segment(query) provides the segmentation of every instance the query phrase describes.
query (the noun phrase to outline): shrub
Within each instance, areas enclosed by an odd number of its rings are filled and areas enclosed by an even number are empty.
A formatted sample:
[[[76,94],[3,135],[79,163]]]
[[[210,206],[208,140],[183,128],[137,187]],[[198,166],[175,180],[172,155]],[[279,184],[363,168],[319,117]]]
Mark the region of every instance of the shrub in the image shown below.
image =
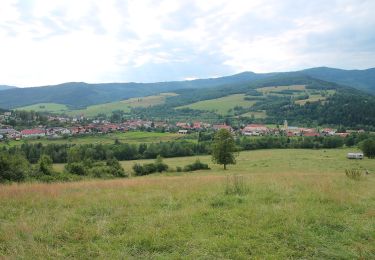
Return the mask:
[[[87,171],[88,171],[87,167],[85,166],[83,162],[71,162],[73,163],[68,163],[65,167],[66,171],[72,174],[79,175],[84,176],[82,175],[87,175]]]
[[[117,159],[113,158],[106,160],[106,164],[110,169],[110,174],[116,177],[128,177],[124,170],[120,164]]]
[[[228,195],[243,195],[248,193],[248,188],[245,182],[244,183],[244,178],[243,176],[233,175],[231,176],[227,176],[225,190],[225,194]]]
[[[191,171],[202,170],[206,170],[211,169],[208,166],[208,164],[202,163],[198,158],[194,163],[186,165],[183,169],[183,171]]]
[[[134,167],[132,167],[134,171],[136,176],[148,175],[149,174],[157,172],[162,172],[168,170],[169,166],[167,164],[163,163],[162,158],[159,156],[158,156],[154,163],[149,163],[142,165],[141,165],[137,163],[132,166]]]
[[[156,159],[154,164],[157,172],[160,172],[167,171],[169,167],[168,166],[167,164],[163,163],[162,157],[159,154]]]
[[[370,158],[375,158],[375,140],[374,138],[370,138],[365,140],[360,144],[360,149],[363,151],[364,155]]]
[[[133,170],[136,176],[140,176],[144,175],[144,169],[142,165],[137,163],[135,163],[132,168],[133,168]]]
[[[359,180],[361,178],[362,174],[360,170],[358,169],[346,169],[345,172],[346,176],[351,179],[355,180]]]
[[[40,173],[44,175],[52,175],[53,173],[53,166],[52,168],[53,162],[50,156],[44,154],[44,155],[41,156],[38,161],[39,169]]]
[[[29,173],[30,166],[28,162],[25,157],[19,154],[12,155],[5,153],[0,153],[0,182],[15,181],[19,182],[20,181],[24,180],[25,178]]]

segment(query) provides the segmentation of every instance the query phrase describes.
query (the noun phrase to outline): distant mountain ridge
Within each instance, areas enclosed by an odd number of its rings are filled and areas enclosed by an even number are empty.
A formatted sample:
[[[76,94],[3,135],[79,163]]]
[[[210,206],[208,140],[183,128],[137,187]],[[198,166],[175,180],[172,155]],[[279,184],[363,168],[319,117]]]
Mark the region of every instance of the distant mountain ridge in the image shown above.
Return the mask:
[[[349,86],[365,91],[369,93],[375,94],[375,68],[373,68],[362,70],[347,70],[337,69],[325,67],[320,67],[316,68],[313,68],[300,71],[300,73],[319,79],[336,83]]]
[[[10,89],[16,88],[17,87],[5,85],[0,85],[0,91]]]
[[[139,97],[157,94],[164,92],[171,92],[186,89],[203,89],[224,86],[230,88],[250,84],[259,80],[272,79],[275,84],[282,84],[283,80],[289,77],[307,76],[317,79],[331,82],[353,87],[371,94],[375,94],[375,68],[364,70],[345,70],[321,67],[292,72],[262,73],[246,72],[224,77],[205,79],[199,79],[188,81],[179,81],[148,83],[113,83],[91,84],[80,82],[73,82],[56,85],[28,88],[14,88],[2,90],[0,96],[0,108],[15,108],[40,103],[55,103],[64,104],[74,108],[81,108],[90,105],[117,101],[134,97]]]

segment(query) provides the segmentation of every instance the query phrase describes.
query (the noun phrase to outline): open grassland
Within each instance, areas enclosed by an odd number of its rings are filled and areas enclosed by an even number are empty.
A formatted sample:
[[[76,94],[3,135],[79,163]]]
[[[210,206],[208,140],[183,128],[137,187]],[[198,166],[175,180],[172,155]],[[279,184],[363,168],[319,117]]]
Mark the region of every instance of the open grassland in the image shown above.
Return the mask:
[[[119,110],[126,112],[130,112],[130,108],[135,107],[147,107],[161,104],[165,103],[165,99],[170,96],[174,96],[178,94],[172,93],[160,93],[162,94],[152,96],[133,98],[116,102],[107,103],[103,104],[88,106],[87,108],[79,110],[72,110],[67,113],[70,115],[83,115],[87,117],[91,117],[95,116],[99,114],[103,114],[110,115],[112,111]]]
[[[18,110],[34,111],[39,112],[62,113],[63,113],[69,110],[69,109],[66,105],[54,103],[39,103],[33,105],[16,108]]]
[[[327,98],[335,93],[335,90],[328,90],[327,92],[326,90],[326,95],[324,96],[320,94],[310,94],[308,99],[300,100],[295,101],[296,104],[304,105],[308,102],[312,103],[313,102],[318,102],[322,101],[324,102]]]
[[[243,117],[250,117],[254,116],[255,119],[262,119],[267,117],[266,112],[267,111],[251,111],[246,113],[245,113],[240,116]]]
[[[269,94],[272,92],[279,92],[285,90],[292,90],[299,91],[306,90],[306,86],[304,85],[291,85],[287,86],[274,86],[258,88],[256,90],[265,94]]]
[[[10,141],[8,144],[4,143],[0,143],[0,147],[5,146],[10,146],[21,145],[26,142],[30,144],[35,143],[41,143],[45,145],[50,144],[113,144],[117,138],[120,142],[133,144],[134,143],[148,143],[164,141],[170,141],[182,138],[182,136],[178,134],[174,133],[143,132],[141,131],[130,131],[128,132],[119,132],[113,133],[92,135],[74,136],[66,138],[54,139],[41,138],[39,139],[27,139],[25,138],[19,141]]]
[[[196,109],[194,110],[213,111],[222,115],[230,114],[229,110],[230,110],[237,106],[241,106],[245,108],[250,107],[255,104],[255,101],[248,101],[243,98],[245,98],[245,94],[233,94],[235,95],[231,95],[220,98],[208,100],[201,101],[191,104],[183,106],[177,107],[177,109],[185,108]]]
[[[332,150],[261,150],[241,153],[236,164],[225,171],[211,164],[212,170],[181,174],[171,173],[117,180],[96,180],[73,183],[41,184],[26,184],[2,186],[0,190],[0,256],[15,258],[142,258],[187,258],[191,259],[202,258],[208,259],[227,258],[247,259],[251,258],[264,259],[308,258],[323,259],[373,259],[375,255],[375,175],[371,174],[357,181],[346,178],[344,168],[360,167],[375,171],[375,160],[352,161],[345,159],[347,149]],[[238,192],[226,193],[232,185],[231,178],[227,182],[227,175],[240,175]],[[190,157],[164,160],[172,166],[183,165],[195,160]],[[209,157],[201,157],[202,161],[209,162]],[[124,162],[128,168],[133,162]]]

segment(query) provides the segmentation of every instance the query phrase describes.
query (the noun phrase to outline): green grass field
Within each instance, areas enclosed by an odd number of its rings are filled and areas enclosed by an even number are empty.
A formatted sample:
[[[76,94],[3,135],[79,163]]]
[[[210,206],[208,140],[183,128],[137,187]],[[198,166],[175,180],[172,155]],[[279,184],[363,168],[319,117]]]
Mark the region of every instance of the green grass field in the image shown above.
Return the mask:
[[[38,112],[44,112],[59,113],[63,113],[69,110],[67,106],[62,104],[52,103],[39,103],[33,105],[21,107],[17,108],[17,110],[25,110],[30,111],[32,110]]]
[[[264,111],[252,111],[241,115],[241,117],[250,117],[254,116],[255,119],[262,119],[267,117],[266,112]]]
[[[304,85],[291,85],[287,86],[274,86],[258,88],[256,90],[265,94],[271,94],[271,92],[277,92],[285,90],[295,90],[297,91],[306,90],[306,86]]]
[[[209,157],[200,157],[202,161],[209,162],[213,170],[190,173],[166,173],[127,179],[95,180],[72,183],[40,184],[20,184],[0,186],[0,257],[11,258],[77,258],[90,259],[94,258],[115,259],[121,258],[172,259],[313,259],[374,259],[375,253],[375,160],[352,161],[345,158],[348,149],[329,150],[261,150],[241,153],[236,164],[225,171],[211,163]],[[373,173],[357,181],[345,177],[344,168],[368,168]],[[165,159],[172,167],[185,165],[194,161],[193,157]],[[231,191],[233,176],[237,174],[238,192],[225,192]],[[128,171],[134,162],[123,162]]]
[[[88,117],[92,117],[97,115],[101,113],[102,114],[111,115],[112,111],[119,110],[126,112],[130,112],[130,108],[135,107],[147,107],[161,104],[165,103],[165,99],[168,97],[178,95],[174,93],[160,93],[162,94],[151,96],[135,98],[132,98],[120,101],[95,105],[89,106],[87,108],[78,110],[73,110],[69,109],[66,105],[53,103],[40,103],[28,106],[17,108],[19,110],[23,110],[41,112],[61,113],[65,113],[71,116],[82,115]]]
[[[328,97],[329,96],[334,94],[335,92],[335,90],[328,90],[326,96],[322,96],[321,94],[310,94],[308,99],[300,100],[295,101],[296,105],[297,104],[303,105],[307,103],[305,102],[318,102],[322,101],[324,102]]]
[[[244,99],[245,95],[246,94],[234,94],[236,95],[231,95],[220,98],[209,100],[200,101],[195,103],[183,106],[178,107],[175,109],[188,108],[194,109],[198,110],[213,111],[219,114],[225,115],[231,113],[227,112],[237,106],[247,107],[251,107],[255,102],[256,101],[248,101]]]
[[[77,136],[69,137],[65,139],[62,138],[58,139],[49,139],[45,138],[35,139],[27,139],[25,138],[19,141],[11,141],[7,144],[3,142],[0,143],[0,147],[5,146],[10,146],[21,145],[26,142],[31,144],[36,143],[41,143],[45,145],[50,144],[113,144],[117,138],[120,142],[127,143],[148,143],[164,141],[170,141],[182,138],[182,136],[178,134],[174,133],[143,132],[139,131],[130,131],[128,132],[120,132],[105,134],[95,135]]]
[[[126,112],[130,112],[130,108],[135,107],[147,107],[162,104],[165,102],[166,97],[173,96],[177,95],[174,93],[160,93],[162,94],[152,96],[133,98],[116,102],[107,103],[103,104],[88,106],[87,108],[79,110],[72,110],[67,113],[70,115],[83,115],[87,117],[92,117],[101,113],[102,114],[111,115],[112,111],[119,110]]]

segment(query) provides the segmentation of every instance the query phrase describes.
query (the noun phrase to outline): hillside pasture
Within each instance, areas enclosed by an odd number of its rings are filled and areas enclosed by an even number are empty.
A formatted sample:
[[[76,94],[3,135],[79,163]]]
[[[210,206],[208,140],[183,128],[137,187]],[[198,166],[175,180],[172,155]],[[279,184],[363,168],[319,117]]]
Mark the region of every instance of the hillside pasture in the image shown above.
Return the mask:
[[[245,98],[245,94],[233,94],[235,95],[231,95],[215,99],[213,99],[201,101],[187,105],[178,107],[176,109],[188,108],[197,110],[208,111],[212,111],[219,114],[224,115],[231,114],[229,111],[234,108],[234,107],[239,106],[246,108],[250,107],[255,104],[256,101],[248,101],[243,98]]]
[[[78,110],[72,110],[67,113],[70,115],[83,115],[87,117],[93,117],[100,114],[110,115],[113,111],[118,110],[122,111],[126,113],[130,112],[130,108],[137,107],[148,107],[157,105],[164,104],[167,97],[174,96],[178,94],[172,93],[162,93],[158,95],[142,97],[132,98],[120,101],[114,102],[95,105],[89,106],[87,108]]]
[[[255,119],[262,119],[267,117],[266,111],[262,110],[264,111],[252,111],[242,114],[241,113],[241,117],[250,117],[254,116]]]
[[[323,97],[322,93],[318,94],[309,94],[309,98],[308,99],[298,100],[295,101],[296,104],[304,105],[308,102],[312,103],[313,102],[323,102],[330,96],[334,94],[335,94],[335,90],[327,90],[326,92],[325,90],[325,94]]]
[[[304,85],[290,85],[288,86],[273,86],[258,88],[256,90],[264,94],[269,94],[272,92],[279,92],[285,90],[296,90],[297,92],[301,91],[306,90],[306,86]]]
[[[22,110],[29,111],[42,112],[59,113],[63,113],[69,110],[69,109],[66,105],[62,104],[52,103],[39,103],[33,105],[16,108],[16,110]]]
[[[306,259],[373,259],[375,252],[375,175],[371,174],[356,182],[345,176],[344,169],[348,167],[360,167],[375,170],[374,160],[351,161],[345,158],[347,149],[331,150],[264,150],[240,153],[237,165],[232,166],[226,171],[210,163],[211,170],[191,173],[170,173],[124,179],[84,181],[73,183],[40,184],[27,183],[0,186],[0,256],[7,258],[118,258],[177,259],[182,258],[197,259],[201,258],[218,259],[287,259],[291,258]],[[172,167],[193,162],[195,157],[165,159]],[[201,161],[210,162],[210,157],[200,157]],[[134,162],[127,162],[127,168]]]

